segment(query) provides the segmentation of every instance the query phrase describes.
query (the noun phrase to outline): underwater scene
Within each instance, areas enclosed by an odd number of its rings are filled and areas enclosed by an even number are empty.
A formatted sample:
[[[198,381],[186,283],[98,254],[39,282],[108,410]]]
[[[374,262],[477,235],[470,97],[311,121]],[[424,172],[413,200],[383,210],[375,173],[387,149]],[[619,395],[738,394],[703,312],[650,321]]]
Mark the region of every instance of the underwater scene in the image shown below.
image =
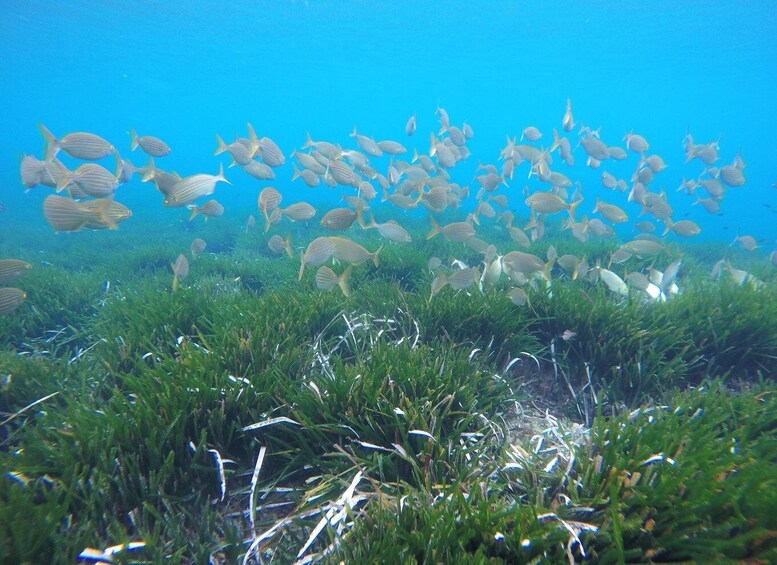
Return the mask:
[[[0,126],[0,531],[0,563],[476,563],[777,562],[777,104],[777,12],[772,1],[521,2],[223,1],[54,2],[32,0],[0,4]]]

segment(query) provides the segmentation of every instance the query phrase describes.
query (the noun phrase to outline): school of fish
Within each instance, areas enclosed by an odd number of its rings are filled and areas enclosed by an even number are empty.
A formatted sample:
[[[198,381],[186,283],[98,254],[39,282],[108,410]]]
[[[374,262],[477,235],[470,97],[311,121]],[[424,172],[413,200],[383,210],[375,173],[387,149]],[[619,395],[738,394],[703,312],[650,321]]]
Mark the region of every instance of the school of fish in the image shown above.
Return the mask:
[[[601,128],[593,129],[574,119],[569,99],[558,128],[552,128],[552,139],[532,124],[521,129],[520,137],[509,137],[494,163],[480,163],[474,178],[461,185],[455,178],[457,164],[471,157],[467,144],[475,133],[469,124],[453,125],[446,110],[438,105],[435,114],[440,130],[430,133],[428,151],[410,150],[396,140],[376,140],[353,127],[348,149],[335,141],[315,140],[310,135],[292,152],[292,183],[300,180],[311,190],[321,185],[336,190],[344,205],[321,213],[304,200],[283,205],[284,194],[272,185],[258,188],[257,213],[265,232],[284,230],[282,222],[318,222],[334,235],[318,237],[295,248],[290,236],[272,234],[267,244],[271,253],[289,258],[299,255],[299,281],[308,267],[316,268],[315,285],[324,292],[336,287],[349,296],[352,269],[367,262],[378,268],[382,245],[371,251],[353,240],[358,230],[375,230],[390,245],[412,244],[412,236],[397,218],[397,212],[424,208],[428,213],[430,228],[426,239],[440,236],[475,251],[481,259],[473,265],[456,258],[429,258],[432,298],[447,286],[454,290],[504,288],[515,305],[528,304],[527,287],[547,287],[554,275],[603,285],[617,297],[636,293],[648,300],[662,301],[677,293],[682,259],[632,272],[615,267],[634,257],[644,259],[658,256],[674,238],[692,238],[702,232],[699,223],[676,217],[667,193],[654,182],[668,168],[662,156],[650,153],[650,144],[644,136],[630,131],[613,145],[602,140]],[[29,190],[40,185],[55,190],[43,200],[43,216],[56,232],[73,232],[85,229],[115,229],[133,213],[114,199],[118,187],[138,177],[158,190],[164,208],[187,207],[191,221],[200,216],[207,221],[223,216],[225,209],[213,196],[219,183],[229,184],[221,162],[216,174],[198,172],[184,177],[157,166],[172,150],[162,139],[130,130],[130,151],[141,150],[147,163],[138,167],[120,155],[116,146],[94,133],[72,132],[58,138],[42,124],[38,125],[44,140],[43,160],[25,154],[20,169],[22,184]],[[702,169],[697,178],[683,179],[677,189],[710,214],[718,214],[729,192],[739,190],[746,183],[745,162],[739,153],[724,165],[718,141],[697,143],[689,132],[682,143],[685,162],[698,161]],[[237,167],[260,184],[276,180],[276,171],[287,163],[283,151],[270,137],[260,137],[248,122],[245,135],[228,143],[217,133],[214,155],[228,155],[228,167]],[[590,264],[587,258],[559,253],[552,245],[543,258],[527,252],[533,242],[543,240],[547,218],[557,216],[570,237],[584,243],[593,238],[616,238],[615,225],[633,223],[635,235],[608,258]],[[579,212],[585,192],[581,182],[571,180],[582,160],[587,168],[601,169],[601,186],[613,195],[604,199],[597,196],[590,216]],[[735,268],[724,258],[713,267],[712,276],[728,276],[739,284],[763,285],[751,274]],[[22,290],[0,287],[0,315],[13,313],[27,296]],[[31,267],[26,262],[0,259],[0,285],[11,281]],[[189,261],[183,253],[172,264],[174,291],[189,273]],[[609,162],[635,160],[630,178],[618,178],[607,170]],[[507,232],[516,249],[499,250],[488,239],[494,228]],[[755,237],[739,234],[734,242],[749,252],[760,246]],[[193,260],[207,248],[204,240],[196,238],[189,249]],[[409,139],[415,135],[417,125],[415,113],[405,122],[404,133]],[[61,153],[82,163],[70,170],[57,155]],[[438,218],[443,213],[460,218],[443,224]],[[113,159],[113,172],[95,161]],[[258,222],[252,214],[245,222],[246,232]],[[768,260],[777,267],[777,252],[772,251]]]

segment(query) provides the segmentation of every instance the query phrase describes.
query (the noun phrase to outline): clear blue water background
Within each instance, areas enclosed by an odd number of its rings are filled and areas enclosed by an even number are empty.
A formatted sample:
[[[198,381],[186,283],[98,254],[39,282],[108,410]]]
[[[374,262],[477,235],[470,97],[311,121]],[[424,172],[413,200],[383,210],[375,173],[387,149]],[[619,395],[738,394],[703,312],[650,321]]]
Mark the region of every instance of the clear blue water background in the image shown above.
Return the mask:
[[[304,142],[305,134],[355,147],[348,135],[354,125],[365,134],[428,151],[428,132],[439,128],[434,112],[438,102],[448,110],[453,124],[471,123],[476,135],[468,144],[473,157],[454,168],[454,181],[471,182],[477,162],[496,162],[506,135],[517,136],[526,125],[539,126],[549,144],[553,126],[559,128],[567,97],[572,99],[576,119],[602,129],[602,140],[613,146],[631,129],[645,137],[670,166],[651,186],[666,188],[677,219],[687,216],[703,225],[703,237],[729,242],[738,231],[755,235],[771,251],[777,238],[777,188],[777,45],[777,5],[774,1],[524,2],[209,2],[48,1],[0,2],[0,200],[6,207],[0,218],[0,238],[10,237],[7,227],[23,220],[45,237],[54,235],[41,218],[40,203],[50,189],[40,188],[25,194],[17,172],[22,152],[42,157],[43,143],[35,124],[42,122],[58,136],[71,131],[91,131],[108,139],[139,166],[144,160],[139,151],[130,154],[128,129],[165,138],[174,151],[158,165],[185,174],[216,171],[226,157],[213,157],[216,132],[226,139],[245,134],[246,120],[279,144],[287,156]],[[721,164],[729,163],[740,148],[747,163],[747,185],[730,190],[717,217],[689,205],[692,198],[674,191],[683,176],[696,176],[704,168],[698,160],[684,166],[682,140],[688,127],[698,144],[720,138]],[[292,185],[290,158],[272,183],[256,181],[235,168],[226,173],[235,187],[218,186],[216,196],[227,208],[226,221],[243,222],[260,189],[270,183],[284,191],[284,203],[299,200],[337,202],[337,196],[323,186],[312,191],[298,181]],[[186,221],[186,211],[162,209],[157,191],[137,179],[119,189],[116,199],[131,206],[136,216],[121,226],[159,220]],[[636,162],[608,163],[598,171],[586,170],[581,148],[571,178],[583,180],[584,212],[590,212],[597,194],[625,206],[625,195],[605,193],[597,179],[604,168],[628,180]],[[510,188],[516,210],[527,213],[520,194],[527,170],[523,164]],[[403,124],[413,112],[418,113],[418,133],[408,140]],[[626,209],[635,218],[639,208],[632,204]]]

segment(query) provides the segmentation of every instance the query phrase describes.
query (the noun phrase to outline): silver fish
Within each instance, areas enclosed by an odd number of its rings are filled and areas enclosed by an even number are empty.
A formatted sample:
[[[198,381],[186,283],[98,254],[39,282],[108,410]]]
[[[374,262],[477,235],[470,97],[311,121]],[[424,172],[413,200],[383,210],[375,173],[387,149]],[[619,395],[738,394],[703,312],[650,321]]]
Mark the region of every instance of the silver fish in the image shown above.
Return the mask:
[[[392,155],[398,155],[406,153],[407,149],[399,143],[395,141],[387,140],[377,142],[379,149],[384,153]]]
[[[186,177],[177,182],[172,188],[164,200],[164,205],[170,207],[178,207],[187,205],[204,196],[212,194],[215,188],[216,182],[225,182],[231,184],[223,175],[223,165],[220,164],[218,175],[202,174],[197,174]]]
[[[350,136],[355,138],[358,146],[367,154],[376,157],[382,157],[382,151],[378,144],[371,138],[358,133],[355,126]]]
[[[326,262],[334,254],[334,245],[328,237],[318,237],[310,243],[304,253],[300,254],[301,263],[298,278],[300,281],[303,275],[305,266],[309,265],[315,267],[319,266]]]
[[[157,137],[149,136],[144,136],[138,137],[134,129],[130,129],[131,143],[131,150],[133,151],[139,146],[143,152],[152,157],[162,157],[168,155],[171,151],[170,147],[163,141]]]
[[[274,180],[276,177],[275,172],[266,164],[252,159],[247,165],[241,165],[241,168],[249,175],[259,180]]]
[[[46,146],[45,155],[47,160],[55,156],[61,150],[74,158],[86,160],[98,160],[107,156],[117,151],[114,146],[99,136],[94,134],[81,132],[69,133],[64,136],[60,139],[56,139],[54,135],[43,125],[39,123],[39,128],[46,142]]]

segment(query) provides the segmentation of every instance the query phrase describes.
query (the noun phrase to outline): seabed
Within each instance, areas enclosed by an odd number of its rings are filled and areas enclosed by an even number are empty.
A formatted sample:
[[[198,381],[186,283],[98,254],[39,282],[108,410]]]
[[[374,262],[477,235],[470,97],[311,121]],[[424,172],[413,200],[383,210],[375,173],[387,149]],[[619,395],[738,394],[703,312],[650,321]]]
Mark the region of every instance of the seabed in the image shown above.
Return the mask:
[[[758,287],[708,275],[721,247],[702,243],[673,244],[651,260],[630,259],[634,270],[684,257],[678,293],[665,302],[646,301],[636,290],[619,297],[604,286],[556,274],[550,284],[527,288],[529,303],[516,307],[503,286],[482,291],[445,289],[430,299],[430,255],[477,262],[476,252],[439,237],[414,246],[385,245],[378,269],[368,262],[354,269],[350,296],[316,289],[313,268],[297,283],[298,260],[272,254],[266,244],[269,234],[208,222],[199,232],[209,249],[190,261],[190,274],[173,293],[170,261],[190,245],[190,231],[175,225],[151,243],[141,229],[59,235],[40,253],[32,235],[15,238],[13,254],[34,264],[16,283],[29,297],[15,313],[0,318],[0,442],[0,561],[10,563],[130,562],[134,563],[409,562],[742,561],[761,563],[777,561],[777,387],[777,300],[774,270],[763,257],[728,248],[729,259],[764,282]],[[551,244],[572,254],[576,243],[553,232],[532,245],[531,252],[543,257]],[[615,250],[618,244],[600,240],[584,249],[592,262]],[[429,224],[409,221],[413,241],[423,241]],[[357,236],[371,250],[382,242],[373,229]],[[510,243],[505,232],[494,231],[495,242]]]

